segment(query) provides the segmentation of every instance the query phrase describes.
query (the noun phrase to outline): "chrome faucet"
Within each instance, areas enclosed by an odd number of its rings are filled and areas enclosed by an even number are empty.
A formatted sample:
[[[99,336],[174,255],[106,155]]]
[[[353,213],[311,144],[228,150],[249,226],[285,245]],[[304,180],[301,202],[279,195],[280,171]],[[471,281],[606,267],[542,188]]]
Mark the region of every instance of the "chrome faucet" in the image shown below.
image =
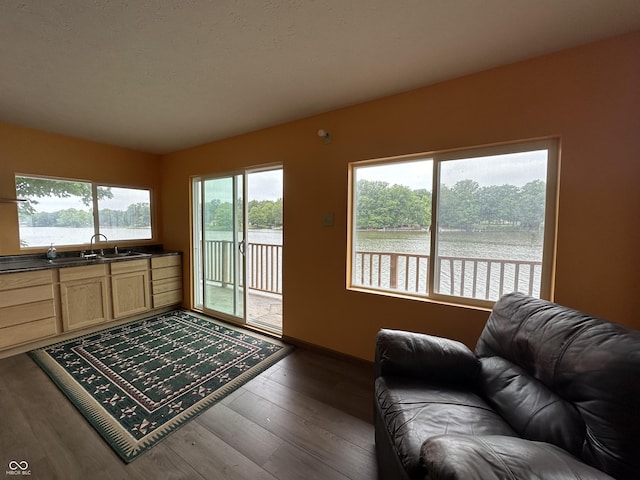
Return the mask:
[[[105,242],[109,242],[108,241],[107,237],[104,234],[98,233],[92,236],[90,240],[90,244],[91,254],[94,254],[93,246],[93,242],[96,237],[100,237],[101,236],[103,237]],[[103,249],[101,249],[100,254],[103,255],[104,253]]]

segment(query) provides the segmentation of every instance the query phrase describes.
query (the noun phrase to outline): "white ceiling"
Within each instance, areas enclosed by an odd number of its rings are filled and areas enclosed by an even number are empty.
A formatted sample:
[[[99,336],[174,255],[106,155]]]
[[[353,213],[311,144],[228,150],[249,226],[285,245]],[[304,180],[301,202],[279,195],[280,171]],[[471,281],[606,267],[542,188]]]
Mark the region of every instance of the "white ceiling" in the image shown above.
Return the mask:
[[[0,5],[0,121],[155,153],[166,153],[339,108],[606,37],[640,29],[640,0],[172,0],[1,0]]]

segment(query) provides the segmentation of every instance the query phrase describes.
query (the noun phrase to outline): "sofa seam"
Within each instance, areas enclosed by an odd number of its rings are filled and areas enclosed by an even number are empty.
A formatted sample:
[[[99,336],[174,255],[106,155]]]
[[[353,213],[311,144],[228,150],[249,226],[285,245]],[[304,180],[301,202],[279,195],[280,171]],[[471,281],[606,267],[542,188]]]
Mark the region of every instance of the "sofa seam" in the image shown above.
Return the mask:
[[[479,442],[487,448],[505,469],[509,475],[512,480],[518,480],[514,473],[511,469],[502,458],[495,450],[494,448],[481,438],[475,437]]]

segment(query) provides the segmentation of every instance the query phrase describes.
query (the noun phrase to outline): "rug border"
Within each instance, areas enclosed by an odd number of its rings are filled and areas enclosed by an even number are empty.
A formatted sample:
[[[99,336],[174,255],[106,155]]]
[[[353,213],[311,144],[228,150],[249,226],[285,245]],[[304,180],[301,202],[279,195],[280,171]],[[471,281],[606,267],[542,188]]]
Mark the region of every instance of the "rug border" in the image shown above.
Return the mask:
[[[265,371],[290,353],[295,347],[275,338],[249,330],[248,334],[281,347],[279,351],[274,353],[250,370],[241,374],[170,420],[170,425],[166,424],[158,427],[148,434],[137,440],[115,422],[111,421],[111,415],[61,366],[47,353],[46,349],[70,343],[127,325],[175,313],[184,313],[235,331],[242,331],[243,327],[212,318],[184,309],[178,309],[121,324],[69,339],[30,351],[29,356],[34,360],[72,404],[118,455],[124,462],[129,463],[209,408],[253,378]]]

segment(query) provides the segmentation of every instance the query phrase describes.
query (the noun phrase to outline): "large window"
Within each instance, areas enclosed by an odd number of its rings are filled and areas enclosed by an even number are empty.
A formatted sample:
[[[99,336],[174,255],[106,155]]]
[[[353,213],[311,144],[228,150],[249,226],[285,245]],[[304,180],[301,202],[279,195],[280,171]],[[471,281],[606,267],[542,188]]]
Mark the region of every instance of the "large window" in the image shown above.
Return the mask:
[[[557,140],[545,140],[408,157],[351,163],[351,205],[349,287],[386,293],[419,296],[478,305],[489,305],[506,292],[520,291],[536,297],[549,298],[551,294],[558,153]]]
[[[151,192],[147,189],[130,188],[100,185],[85,181],[56,179],[17,175],[16,180],[16,189],[18,197],[27,201],[20,203],[18,209],[21,247],[40,247],[52,244],[61,245],[80,245],[89,243],[91,236],[98,232],[105,235],[109,241],[152,239],[151,210]]]

